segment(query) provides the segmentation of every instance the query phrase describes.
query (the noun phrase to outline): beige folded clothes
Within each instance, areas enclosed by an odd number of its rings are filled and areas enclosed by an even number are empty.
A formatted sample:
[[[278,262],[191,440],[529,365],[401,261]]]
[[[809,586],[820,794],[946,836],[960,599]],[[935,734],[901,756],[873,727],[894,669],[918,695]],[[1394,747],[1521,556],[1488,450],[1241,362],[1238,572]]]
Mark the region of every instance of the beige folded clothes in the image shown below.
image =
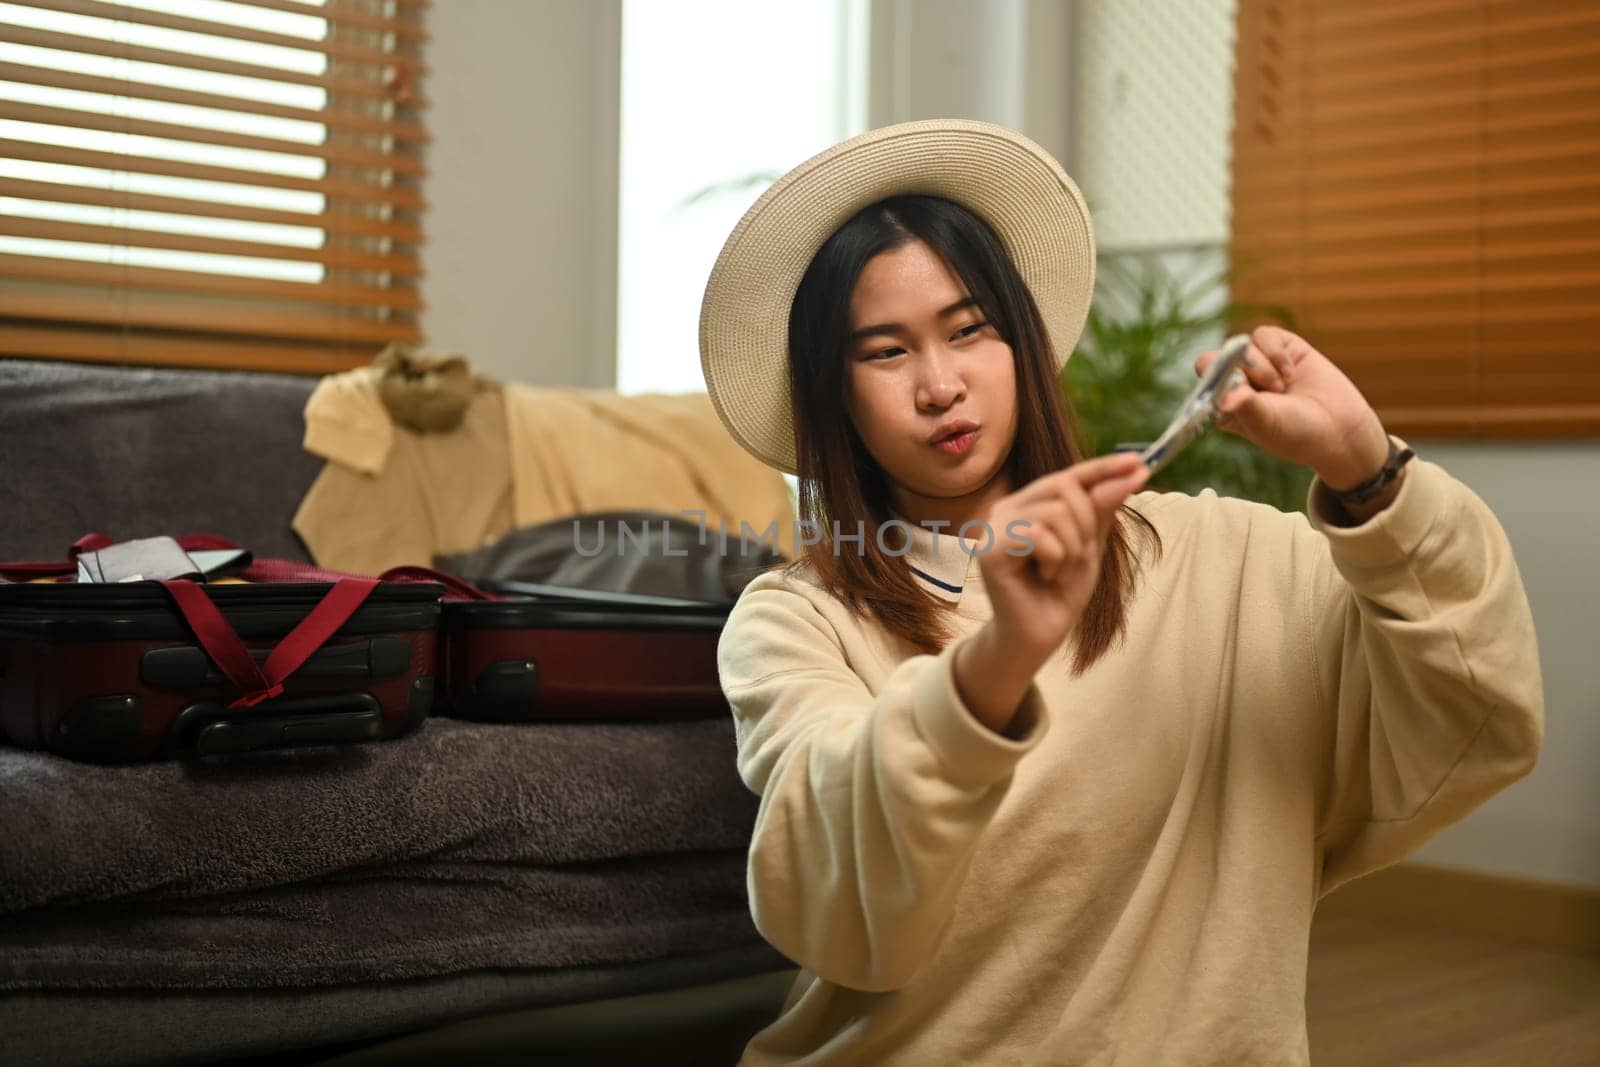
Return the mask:
[[[777,524],[771,543],[786,555],[794,555],[794,504],[784,477],[744,452],[728,434],[706,393],[623,396],[615,391],[505,384],[478,377],[455,429],[422,433],[401,425],[381,399],[377,369],[369,367],[324,378],[306,405],[305,449],[330,461],[301,502],[292,524],[319,565],[370,574],[400,564],[431,564],[436,557],[477,550],[514,529],[585,512],[640,510],[702,512],[713,537],[721,527],[734,543],[745,525],[759,538]]]

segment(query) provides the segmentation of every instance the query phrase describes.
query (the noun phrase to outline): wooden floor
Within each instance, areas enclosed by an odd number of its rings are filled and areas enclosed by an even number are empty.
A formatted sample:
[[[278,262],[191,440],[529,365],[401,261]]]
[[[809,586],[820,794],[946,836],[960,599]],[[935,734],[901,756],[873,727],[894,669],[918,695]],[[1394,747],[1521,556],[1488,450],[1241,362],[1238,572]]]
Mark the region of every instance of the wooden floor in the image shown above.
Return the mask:
[[[1363,919],[1318,917],[1312,929],[1307,1008],[1312,1064],[1317,1067],[1553,1067],[1600,1065],[1600,957],[1572,954]]]

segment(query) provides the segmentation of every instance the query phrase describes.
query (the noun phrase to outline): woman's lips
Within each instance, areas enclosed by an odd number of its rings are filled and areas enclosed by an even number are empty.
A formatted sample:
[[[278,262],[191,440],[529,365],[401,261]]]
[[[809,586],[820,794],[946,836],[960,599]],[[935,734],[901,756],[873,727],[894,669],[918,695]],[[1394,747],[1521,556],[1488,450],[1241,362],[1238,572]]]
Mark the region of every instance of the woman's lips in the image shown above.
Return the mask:
[[[972,445],[980,431],[975,429],[943,439],[935,444],[938,449],[949,455],[958,455],[967,451]]]

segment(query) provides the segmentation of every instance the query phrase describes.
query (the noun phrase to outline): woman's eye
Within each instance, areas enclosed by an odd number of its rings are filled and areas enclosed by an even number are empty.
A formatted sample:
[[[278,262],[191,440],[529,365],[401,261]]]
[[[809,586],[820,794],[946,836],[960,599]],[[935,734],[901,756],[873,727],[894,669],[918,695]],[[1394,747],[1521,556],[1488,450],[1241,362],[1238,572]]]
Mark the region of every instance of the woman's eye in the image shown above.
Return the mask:
[[[878,351],[869,355],[868,358],[872,359],[891,356],[904,351],[897,347]]]
[[[978,322],[969,325],[959,330],[957,335],[962,337],[971,336],[982,330],[986,323],[982,322]]]

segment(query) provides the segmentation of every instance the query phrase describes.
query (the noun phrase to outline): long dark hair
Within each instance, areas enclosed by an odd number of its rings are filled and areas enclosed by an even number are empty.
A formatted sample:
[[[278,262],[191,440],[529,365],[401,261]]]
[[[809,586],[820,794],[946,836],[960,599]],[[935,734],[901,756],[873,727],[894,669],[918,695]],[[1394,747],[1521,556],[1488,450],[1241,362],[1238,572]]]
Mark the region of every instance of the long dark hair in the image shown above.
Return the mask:
[[[922,652],[935,653],[951,639],[946,603],[929,594],[913,579],[903,559],[883,552],[874,533],[892,517],[890,483],[844,412],[851,297],[862,270],[873,257],[920,239],[949,265],[1014,354],[1017,386],[1017,432],[1008,463],[1013,488],[1077,461],[1084,454],[1080,426],[1058,383],[1052,346],[1032,294],[992,230],[973,213],[950,200],[909,194],[887,199],[863,208],[830,237],[809,264],[792,304],[789,324],[790,384],[794,407],[801,519],[813,521],[823,536],[789,567],[811,561],[823,585],[835,591],[853,612],[873,618]],[[1109,537],[1098,583],[1076,632],[1072,673],[1081,674],[1120,638],[1138,564],[1128,537],[1129,518],[1143,526],[1160,552],[1160,536],[1146,518],[1125,505]],[[867,531],[859,552],[833,552],[833,522],[842,532]],[[884,539],[894,549],[903,544],[904,533]]]

